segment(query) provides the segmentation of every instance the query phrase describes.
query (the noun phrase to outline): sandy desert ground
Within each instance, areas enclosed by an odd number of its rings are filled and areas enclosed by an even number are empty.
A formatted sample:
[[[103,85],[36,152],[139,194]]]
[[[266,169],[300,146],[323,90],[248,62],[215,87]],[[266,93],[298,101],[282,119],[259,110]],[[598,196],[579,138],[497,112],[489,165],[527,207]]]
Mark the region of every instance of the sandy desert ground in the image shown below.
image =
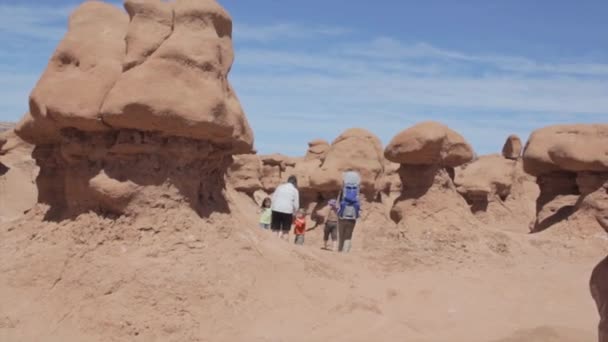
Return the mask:
[[[584,342],[597,340],[598,313],[588,283],[593,268],[606,254],[608,239],[608,124],[547,126],[534,131],[525,144],[515,135],[507,137],[503,152],[479,157],[464,137],[444,124],[428,120],[403,129],[386,147],[372,131],[347,127],[331,142],[312,137],[304,156],[260,155],[254,150],[254,133],[228,77],[234,59],[231,16],[214,0],[145,1],[126,0],[125,10],[100,1],[86,1],[70,15],[68,29],[30,95],[29,110],[15,126],[0,135],[0,341],[17,342],[147,341],[170,342],[235,341]],[[299,180],[300,206],[307,210],[311,227],[304,246],[295,246],[258,227],[259,202],[293,174]],[[342,189],[342,172],[359,171],[362,208],[350,255],[321,250],[323,212]],[[608,281],[598,276],[597,293],[606,300]]]

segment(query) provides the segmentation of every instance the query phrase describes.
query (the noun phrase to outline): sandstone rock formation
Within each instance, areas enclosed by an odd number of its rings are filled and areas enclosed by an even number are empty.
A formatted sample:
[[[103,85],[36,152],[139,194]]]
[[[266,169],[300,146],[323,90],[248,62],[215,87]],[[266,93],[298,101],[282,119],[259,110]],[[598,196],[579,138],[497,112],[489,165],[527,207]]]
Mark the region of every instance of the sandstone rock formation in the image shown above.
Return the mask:
[[[116,7],[99,1],[88,1],[79,6],[70,16],[68,30],[53,55],[46,69],[30,95],[30,111],[34,119],[50,119],[60,128],[72,127],[84,131],[105,131],[107,127],[103,124],[99,110],[107,94],[112,88],[122,72],[122,64],[126,49],[125,36],[129,23],[128,15]]]
[[[522,161],[507,159],[503,155],[496,154],[483,156],[472,162],[456,168],[455,184],[459,193],[464,197],[471,207],[471,211],[484,223],[511,227],[516,230],[532,221],[535,216],[535,202],[538,192],[534,177],[523,172]]]
[[[400,197],[396,199],[391,212],[391,218],[401,225],[418,227],[425,226],[429,227],[472,225],[474,219],[465,201],[458,193],[454,184],[454,168],[473,159],[473,151],[469,144],[457,133],[453,131],[446,126],[435,122],[425,122],[411,127],[396,135],[386,148],[384,154],[388,160],[401,165],[398,171],[402,186]]]
[[[599,342],[608,342],[608,257],[606,257],[593,269],[589,284],[592,297],[596,304],[600,317],[600,321],[598,327],[598,332]]]
[[[25,142],[15,135],[13,131],[10,130],[0,133],[0,223],[17,219],[34,206],[37,200],[37,192],[35,180],[38,173],[38,168],[31,156],[33,146]]]
[[[522,143],[520,138],[516,135],[510,135],[507,139],[503,147],[502,151],[502,155],[506,158],[515,160],[521,157],[522,147]]]
[[[125,4],[128,14],[111,5],[96,1],[85,2],[71,14],[68,32],[56,50],[46,70],[30,96],[30,115],[25,116],[16,131],[24,139],[36,145],[33,155],[41,169],[37,182],[41,201],[51,206],[50,217],[61,218],[89,211],[110,214],[134,214],[147,207],[187,204],[201,216],[226,208],[223,192],[225,175],[233,154],[246,154],[252,151],[253,135],[245,116],[227,78],[233,59],[230,16],[214,1],[193,1],[179,0],[172,2],[127,0]]]
[[[458,187],[458,191],[473,205],[472,211],[485,210],[489,201],[493,201],[497,199],[504,201],[509,196],[513,180],[513,173],[515,168],[516,162],[505,158],[500,155],[489,155],[482,156],[472,163],[461,166],[456,173],[455,183]]]
[[[608,138],[608,124],[579,124],[577,125],[555,125],[536,130],[530,136],[524,152],[525,168],[526,172],[536,175],[549,173],[553,171],[580,172],[580,171],[605,172],[608,168],[608,153],[606,149]]]
[[[565,125],[551,126],[534,131],[531,135],[524,153],[524,167],[527,172],[536,175],[540,191],[536,206],[537,218],[531,228],[533,232],[541,231],[561,222],[567,222],[568,229],[572,234],[579,230],[589,230],[598,225],[604,229],[608,229],[608,124],[596,125]]]
[[[123,63],[123,69],[128,70],[145,62],[148,57],[152,55],[171,34],[173,30],[173,9],[171,4],[157,0],[127,0],[123,3],[130,18],[130,22],[126,38],[126,43],[128,48],[127,54]]]
[[[461,135],[440,123],[430,121],[417,124],[403,131],[393,138],[385,151],[385,155],[388,160],[398,163],[412,165],[436,165],[444,167],[455,167],[463,164],[473,159],[473,151],[471,147]]]
[[[104,122],[115,128],[151,131],[161,131],[168,135],[209,141],[226,149],[232,149],[235,154],[251,152],[253,135],[234,92],[226,79],[234,58],[231,38],[232,24],[229,15],[214,1],[175,1],[173,5],[173,30],[151,55],[139,65],[121,74],[105,99],[101,111]],[[142,44],[148,36],[148,30],[140,29],[140,23],[136,14],[132,19],[127,42],[134,42],[135,55],[141,55]],[[132,47],[127,45],[127,57]],[[148,43],[146,49],[151,50]]]
[[[376,191],[375,186],[377,180],[384,170],[382,150],[382,143],[375,135],[365,129],[353,128],[344,132],[333,141],[321,166],[310,177],[310,185],[319,192],[338,192],[342,186],[342,172],[350,169],[358,171],[361,175],[362,180],[361,187],[362,193],[369,197],[373,197]]]
[[[321,139],[317,139],[312,141],[308,143],[308,149],[304,158],[305,161],[312,160],[319,160],[323,162],[330,148],[330,144],[326,141]]]
[[[262,163],[261,176],[261,181],[262,187],[267,193],[272,193],[281,182],[289,176],[286,173],[288,167],[292,167],[296,164],[291,158],[280,154],[274,154],[270,155],[259,156]]]
[[[251,194],[262,189],[261,174],[262,176],[262,164],[258,155],[250,154],[246,155],[238,155],[233,157],[234,160],[228,171],[228,175],[229,181],[236,190]]]
[[[378,178],[376,185],[376,189],[382,193],[387,194],[385,195],[397,194],[401,192],[401,181],[399,176],[399,172],[400,164],[385,160],[384,163],[384,171],[380,178]]]
[[[108,5],[91,0],[75,11],[69,31],[31,97],[31,109],[16,129],[23,139],[36,143],[31,147],[8,134],[0,155],[0,230],[0,335],[7,341],[158,341],[377,340],[492,341],[518,327],[526,328],[547,324],[589,328],[588,303],[575,295],[588,256],[576,259],[577,250],[596,251],[605,247],[606,241],[592,238],[576,245],[570,241],[504,233],[490,225],[484,230],[456,190],[454,168],[471,161],[473,152],[461,136],[438,124],[428,124],[389,147],[397,161],[386,161],[379,140],[366,130],[348,130],[331,145],[315,141],[302,158],[252,155],[252,134],[226,77],[232,59],[229,16],[212,0],[125,0],[128,16]],[[298,176],[303,203],[317,224],[327,201],[341,186],[340,172],[348,167],[361,171],[364,183],[363,215],[356,228],[354,254],[341,258],[321,249],[322,227],[307,232],[305,247],[282,242],[257,226],[259,204],[269,191],[292,174]],[[501,198],[504,181],[491,162],[486,176],[483,157],[479,164],[469,163],[465,171],[483,178],[482,184],[472,183],[493,199],[508,206],[521,181],[513,180],[506,202]],[[591,209],[603,200],[598,187],[604,180],[602,173],[579,171],[575,190],[585,195],[563,195]],[[543,341],[554,335],[542,333],[516,335],[512,341]],[[503,165],[515,164],[514,178],[520,177],[521,162],[500,160]],[[496,310],[504,319],[478,325]],[[576,330],[571,342],[591,340]],[[399,226],[390,220],[389,211],[393,206]],[[558,304],[568,310],[551,310]]]
[[[60,142],[61,138],[59,128],[52,119],[41,116],[35,119],[28,111],[15,126],[15,133],[24,140],[32,144],[45,145],[52,145]]]

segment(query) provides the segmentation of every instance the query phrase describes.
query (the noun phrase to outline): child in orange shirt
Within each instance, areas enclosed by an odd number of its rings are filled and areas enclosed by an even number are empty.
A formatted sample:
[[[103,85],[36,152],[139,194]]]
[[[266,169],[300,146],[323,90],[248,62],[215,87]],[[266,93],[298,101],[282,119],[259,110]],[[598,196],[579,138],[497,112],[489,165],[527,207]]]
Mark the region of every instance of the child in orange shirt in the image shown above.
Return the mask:
[[[294,243],[297,245],[303,245],[304,243],[304,236],[306,229],[306,211],[303,209],[299,209],[294,220],[294,230],[295,238]]]

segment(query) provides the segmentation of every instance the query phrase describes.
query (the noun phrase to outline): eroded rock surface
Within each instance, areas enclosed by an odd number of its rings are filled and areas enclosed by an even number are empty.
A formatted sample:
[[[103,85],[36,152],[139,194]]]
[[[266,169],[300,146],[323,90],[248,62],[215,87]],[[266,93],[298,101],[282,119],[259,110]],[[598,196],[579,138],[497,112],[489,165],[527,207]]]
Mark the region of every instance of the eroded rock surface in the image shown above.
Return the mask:
[[[90,0],[77,8],[71,16],[68,31],[50,60],[49,64],[30,96],[30,111],[19,124],[16,131],[22,138],[36,145],[33,155],[40,167],[38,179],[39,201],[50,205],[50,216],[59,219],[90,211],[108,214],[136,214],[148,208],[186,205],[202,216],[214,211],[225,211],[225,175],[232,162],[232,155],[252,153],[253,134],[227,77],[234,58],[231,35],[232,25],[230,16],[217,2],[178,0],[171,2],[148,0],[126,0],[126,13],[113,5]],[[254,191],[258,184],[247,184],[241,176],[241,188]]]

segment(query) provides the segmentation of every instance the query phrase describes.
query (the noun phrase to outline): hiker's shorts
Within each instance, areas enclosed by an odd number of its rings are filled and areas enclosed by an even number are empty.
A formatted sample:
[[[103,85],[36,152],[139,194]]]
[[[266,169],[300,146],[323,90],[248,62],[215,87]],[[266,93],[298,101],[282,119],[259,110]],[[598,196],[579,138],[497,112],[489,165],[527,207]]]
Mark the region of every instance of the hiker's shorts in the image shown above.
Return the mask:
[[[293,216],[294,215],[275,211],[272,211],[271,222],[271,229],[274,231],[278,231],[289,232],[293,221]]]
[[[324,241],[328,241],[329,237],[331,236],[331,241],[336,241],[337,239],[337,229],[338,223],[336,222],[326,222],[324,229]]]

